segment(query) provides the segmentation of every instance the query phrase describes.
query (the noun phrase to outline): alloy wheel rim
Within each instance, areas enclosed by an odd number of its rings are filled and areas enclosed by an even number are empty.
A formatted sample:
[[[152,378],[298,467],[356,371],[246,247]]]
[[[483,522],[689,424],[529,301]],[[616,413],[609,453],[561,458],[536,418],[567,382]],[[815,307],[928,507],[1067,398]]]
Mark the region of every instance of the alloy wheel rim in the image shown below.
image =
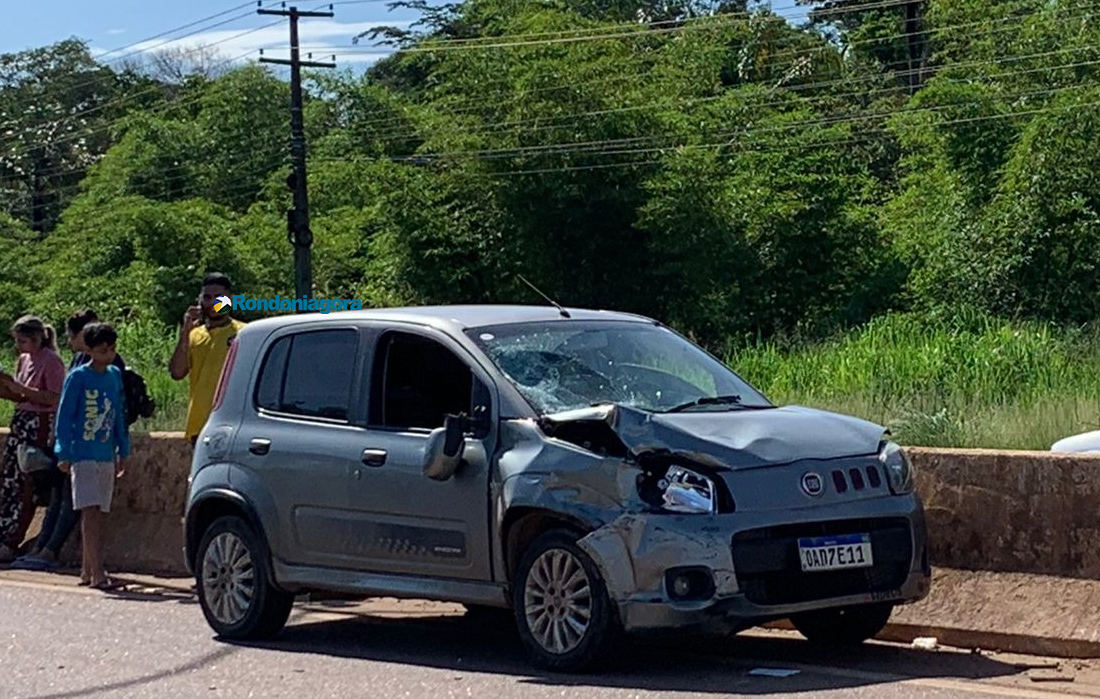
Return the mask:
[[[248,613],[255,595],[255,572],[250,553],[241,538],[230,532],[223,532],[215,537],[205,552],[203,563],[203,590],[210,610],[218,621],[226,625],[233,625],[240,622]]]
[[[590,581],[580,561],[571,552],[561,549],[552,549],[543,553],[534,563],[527,577],[524,592],[525,617],[528,627],[536,641],[547,651],[559,655],[572,651],[584,640],[591,622],[592,608],[592,595]]]

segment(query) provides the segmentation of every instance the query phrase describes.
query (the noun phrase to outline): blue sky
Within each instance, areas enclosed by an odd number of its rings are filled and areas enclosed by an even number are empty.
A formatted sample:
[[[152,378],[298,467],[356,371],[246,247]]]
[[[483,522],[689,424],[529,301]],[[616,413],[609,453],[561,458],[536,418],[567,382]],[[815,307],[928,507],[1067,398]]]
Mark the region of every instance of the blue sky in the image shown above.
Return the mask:
[[[143,41],[155,35],[240,6],[241,0],[73,0],[29,0],[25,2],[4,2],[5,19],[0,26],[0,54],[47,45],[73,36],[86,40],[97,54],[137,43],[128,51],[105,54],[107,62],[137,50],[163,48],[162,43],[178,36],[178,45],[217,44],[216,50],[227,59],[245,55],[255,58],[260,48],[268,48],[264,55],[286,58],[288,39],[287,20],[255,14],[255,3],[188,29],[151,41]],[[318,49],[317,58],[337,52],[337,62],[345,66],[369,64],[385,53],[385,49],[375,48],[363,43],[351,45],[352,36],[380,24],[403,24],[415,19],[417,13],[404,9],[389,11],[386,1],[341,3],[336,1],[334,19],[302,19],[300,32],[304,50]],[[294,2],[301,9],[328,9],[318,0]],[[252,28],[259,30],[245,36],[236,36]],[[278,3],[268,0],[264,6],[279,7]],[[233,20],[218,28],[211,25],[227,20]],[[258,29],[274,23],[273,27]]]

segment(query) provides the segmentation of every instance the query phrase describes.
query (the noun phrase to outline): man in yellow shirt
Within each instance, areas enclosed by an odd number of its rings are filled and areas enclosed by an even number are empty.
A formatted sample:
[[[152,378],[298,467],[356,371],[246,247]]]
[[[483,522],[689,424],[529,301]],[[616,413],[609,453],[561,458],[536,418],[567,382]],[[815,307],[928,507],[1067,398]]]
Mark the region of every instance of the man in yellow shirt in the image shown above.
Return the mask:
[[[214,307],[217,298],[223,296],[232,298],[232,283],[226,275],[212,272],[204,278],[199,304],[188,308],[183,320],[178,341],[169,365],[170,375],[177,381],[189,376],[189,396],[185,432],[186,438],[193,447],[211,411],[217,384],[232,340],[245,323],[232,318],[229,312],[217,312]]]

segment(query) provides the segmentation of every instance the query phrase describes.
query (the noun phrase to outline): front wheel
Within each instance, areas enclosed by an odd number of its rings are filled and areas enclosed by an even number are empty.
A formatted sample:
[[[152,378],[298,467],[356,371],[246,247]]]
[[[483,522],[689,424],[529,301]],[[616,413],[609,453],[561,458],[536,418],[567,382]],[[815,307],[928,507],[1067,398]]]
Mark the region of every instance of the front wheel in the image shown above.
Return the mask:
[[[576,545],[575,537],[564,531],[554,530],[539,537],[525,553],[520,562],[513,586],[513,605],[520,635],[534,663],[546,669],[557,672],[580,671],[606,658],[620,637],[618,619],[597,566],[587,554]]]
[[[833,646],[850,646],[860,644],[874,637],[884,629],[893,611],[893,604],[879,604],[813,611],[793,616],[790,620],[797,630],[812,643]]]
[[[229,639],[264,639],[275,635],[286,625],[295,597],[272,586],[268,560],[258,537],[248,523],[236,516],[224,516],[215,521],[205,533],[198,551],[196,572],[199,602],[207,622],[219,636]]]

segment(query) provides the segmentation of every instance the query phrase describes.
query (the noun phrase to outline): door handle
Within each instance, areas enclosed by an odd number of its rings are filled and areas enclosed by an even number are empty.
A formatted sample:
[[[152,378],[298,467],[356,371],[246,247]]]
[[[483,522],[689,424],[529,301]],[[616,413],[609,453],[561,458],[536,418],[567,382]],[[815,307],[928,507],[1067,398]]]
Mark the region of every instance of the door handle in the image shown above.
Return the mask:
[[[371,467],[380,467],[385,464],[387,457],[387,453],[385,450],[375,449],[365,449],[362,453],[361,459],[364,464]]]
[[[262,456],[267,454],[270,450],[271,442],[269,439],[259,438],[255,438],[250,441],[249,450],[253,454]]]

